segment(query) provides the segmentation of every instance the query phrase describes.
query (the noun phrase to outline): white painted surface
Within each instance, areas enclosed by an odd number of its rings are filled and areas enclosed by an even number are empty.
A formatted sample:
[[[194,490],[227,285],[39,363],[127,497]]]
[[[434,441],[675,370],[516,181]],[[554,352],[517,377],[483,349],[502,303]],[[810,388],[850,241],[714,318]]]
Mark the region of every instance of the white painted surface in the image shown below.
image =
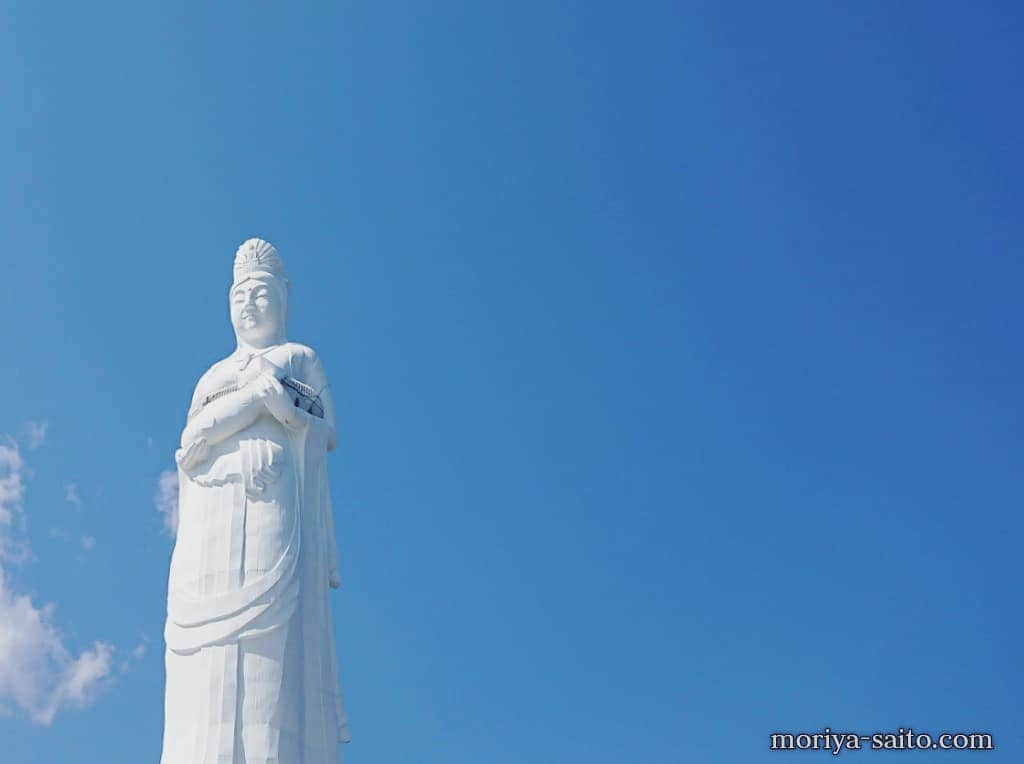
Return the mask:
[[[178,526],[168,585],[165,718],[162,764],[338,764],[338,743],[349,740],[337,674],[328,588],[338,586],[337,557],[325,459],[335,442],[334,408],[324,369],[312,348],[285,340],[289,290],[280,256],[269,242],[250,238],[237,251],[229,300],[238,349],[209,368],[197,383],[176,458],[178,465]],[[279,382],[285,377],[300,381],[318,391],[324,417],[311,415],[295,402],[295,394]]]

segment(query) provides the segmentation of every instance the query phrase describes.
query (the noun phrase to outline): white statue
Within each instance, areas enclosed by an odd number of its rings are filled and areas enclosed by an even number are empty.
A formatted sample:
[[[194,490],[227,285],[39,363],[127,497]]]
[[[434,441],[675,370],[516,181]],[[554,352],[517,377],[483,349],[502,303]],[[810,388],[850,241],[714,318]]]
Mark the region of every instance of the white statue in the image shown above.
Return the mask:
[[[285,340],[289,287],[276,248],[261,239],[249,239],[237,250],[229,299],[237,351],[212,366],[198,381],[176,457],[179,477],[179,528],[170,567],[168,594],[165,718],[162,764],[338,764],[338,743],[349,740],[337,674],[328,587],[338,587],[336,548],[326,469],[326,453],[335,447],[334,407],[321,361],[309,347]]]

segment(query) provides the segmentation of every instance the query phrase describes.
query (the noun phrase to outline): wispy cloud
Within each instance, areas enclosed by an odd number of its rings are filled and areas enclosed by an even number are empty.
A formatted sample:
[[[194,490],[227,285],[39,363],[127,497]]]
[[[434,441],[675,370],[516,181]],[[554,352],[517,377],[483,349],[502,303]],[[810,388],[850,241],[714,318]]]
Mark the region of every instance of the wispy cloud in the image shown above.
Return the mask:
[[[49,424],[46,420],[37,422],[31,420],[25,424],[27,443],[29,450],[34,450],[41,446],[45,440]]]
[[[136,664],[140,663],[145,656],[148,648],[148,638],[144,635],[141,640],[128,654],[121,663],[120,669],[121,673],[127,673]]]
[[[176,536],[178,521],[178,476],[176,470],[165,470],[159,475],[154,501],[157,511],[163,515],[164,529],[167,534],[172,537]]]
[[[81,508],[82,504],[82,501],[78,494],[78,489],[76,484],[72,483],[65,486],[65,500],[77,507],[75,508]]]
[[[24,526],[22,503],[24,492],[24,484],[22,476],[24,465],[19,449],[12,439],[0,440],[0,565],[5,561],[13,563],[23,562],[29,555],[27,544],[19,538],[17,532],[23,530]]]
[[[9,528],[21,514],[21,504],[24,493],[24,485],[22,479],[23,462],[16,444],[9,442],[0,442],[0,527]]]
[[[86,535],[81,538],[81,545],[83,550],[87,551],[91,551],[95,548],[96,540],[93,536]]]
[[[67,707],[81,707],[89,704],[111,672],[113,647],[98,641],[75,657],[67,648],[53,621],[55,606],[51,604],[37,606],[29,596],[17,593],[9,586],[4,567],[24,560],[28,554],[27,542],[19,538],[23,529],[25,484],[23,480],[24,462],[16,444],[10,440],[0,443],[0,715],[21,711],[37,724],[50,725],[59,711]]]

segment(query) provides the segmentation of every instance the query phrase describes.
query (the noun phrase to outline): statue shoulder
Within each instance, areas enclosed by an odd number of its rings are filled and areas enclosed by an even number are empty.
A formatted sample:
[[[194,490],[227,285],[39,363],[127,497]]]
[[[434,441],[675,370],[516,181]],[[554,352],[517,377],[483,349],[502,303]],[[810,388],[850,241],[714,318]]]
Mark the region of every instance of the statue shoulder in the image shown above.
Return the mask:
[[[227,362],[231,359],[231,355],[217,361],[202,373],[195,384],[190,409],[190,414],[197,408],[197,404],[207,395],[220,389],[230,382],[234,376],[233,371]]]
[[[297,375],[304,376],[308,374],[313,374],[317,375],[323,373],[322,364],[320,357],[312,348],[304,344],[295,342],[289,342],[286,346],[290,362]]]
[[[311,386],[318,391],[326,389],[328,385],[328,379],[320,356],[310,347],[301,343],[289,342],[287,346],[288,350],[288,365],[291,375]]]
[[[196,384],[196,390],[209,385],[217,383],[226,376],[233,375],[234,370],[230,367],[229,362],[233,356],[229,355],[215,362],[201,374]]]
[[[298,342],[288,342],[289,362],[292,373],[297,379],[313,388],[321,403],[323,414],[322,418],[327,428],[327,438],[326,445],[328,451],[333,450],[336,444],[335,425],[335,410],[332,391],[330,387],[329,380],[320,357],[311,347]]]
[[[310,347],[304,344],[296,342],[286,342],[285,346],[288,352],[293,358],[311,361],[316,360],[318,357],[315,351]]]

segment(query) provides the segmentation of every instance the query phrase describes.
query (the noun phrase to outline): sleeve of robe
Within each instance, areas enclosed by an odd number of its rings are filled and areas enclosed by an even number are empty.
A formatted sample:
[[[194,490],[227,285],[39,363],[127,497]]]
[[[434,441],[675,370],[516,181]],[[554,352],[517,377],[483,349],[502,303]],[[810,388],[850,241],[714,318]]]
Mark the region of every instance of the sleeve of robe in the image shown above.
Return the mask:
[[[322,360],[311,350],[306,365],[306,383],[319,392],[324,410],[324,424],[328,427],[327,448],[328,452],[335,449],[337,442],[335,406],[332,393]],[[328,565],[327,575],[329,580],[340,581],[338,552],[332,506],[329,491],[325,491],[325,524]]]

